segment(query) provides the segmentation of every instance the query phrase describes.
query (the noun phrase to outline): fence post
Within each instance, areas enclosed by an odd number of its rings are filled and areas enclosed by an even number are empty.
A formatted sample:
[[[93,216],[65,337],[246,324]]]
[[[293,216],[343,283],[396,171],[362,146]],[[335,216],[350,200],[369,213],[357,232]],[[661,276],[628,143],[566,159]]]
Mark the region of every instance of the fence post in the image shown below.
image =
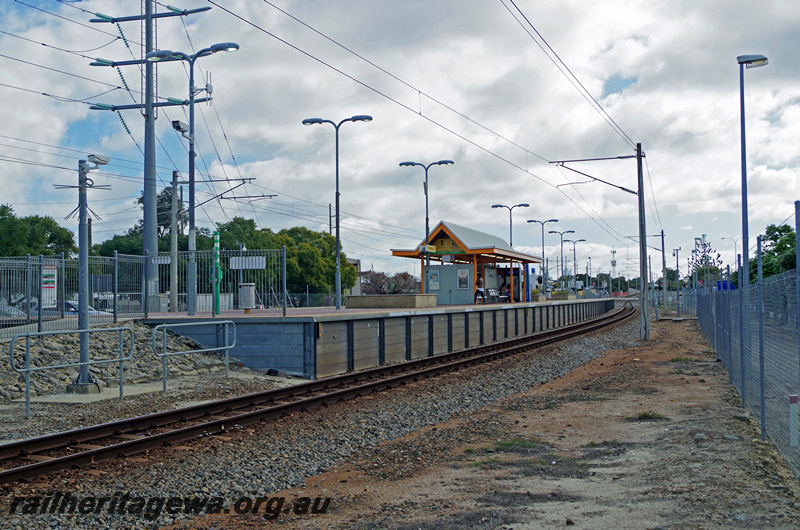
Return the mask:
[[[57,301],[59,308],[61,318],[65,317],[64,316],[64,309],[65,305],[64,303],[66,295],[66,272],[65,253],[61,251],[60,255],[61,267],[61,296],[59,297],[57,296]],[[59,298],[61,303],[58,303]]]
[[[38,307],[37,332],[42,332],[43,312],[43,271],[44,257],[40,253],[39,257],[38,274],[38,301],[39,299]]]
[[[286,260],[286,248],[285,244],[282,248],[282,290],[283,294],[282,299],[282,304],[283,316],[286,316],[287,308],[287,284],[286,271],[287,267]]]
[[[26,254],[26,312],[28,316],[27,320],[30,324],[31,316],[31,267],[30,254]]]
[[[745,395],[746,391],[745,386],[745,370],[744,335],[744,325],[745,321],[744,314],[744,292],[746,288],[742,278],[742,257],[740,253],[737,257],[738,272],[737,277],[739,285],[739,313],[738,317],[739,323],[739,347],[740,353],[739,357],[740,365],[740,384],[741,408],[746,408]]]
[[[143,268],[143,307],[145,318],[149,317],[149,305],[148,301],[149,297],[149,267],[150,261],[149,254],[149,250],[145,252]]]
[[[761,428],[761,438],[763,442],[766,438],[765,431],[766,430],[765,409],[765,384],[764,361],[764,319],[763,296],[762,252],[762,240],[760,234],[757,238],[757,298],[758,332],[759,363],[760,381],[760,402],[761,416],[760,420]]]
[[[795,271],[796,293],[797,294],[796,301],[797,306],[796,315],[800,319],[800,216],[800,201],[795,201],[795,221],[796,265]],[[797,446],[797,434],[798,427],[797,404],[798,397],[794,395],[794,415],[790,417],[790,433],[795,433],[795,438],[793,446]],[[797,325],[798,334],[800,334],[800,325]],[[800,355],[798,355],[798,362],[800,365]],[[800,340],[797,344],[800,345]]]
[[[118,306],[117,304],[119,291],[118,286],[118,254],[117,250],[113,250],[113,300],[112,304],[113,310],[113,322],[116,323],[118,322]]]

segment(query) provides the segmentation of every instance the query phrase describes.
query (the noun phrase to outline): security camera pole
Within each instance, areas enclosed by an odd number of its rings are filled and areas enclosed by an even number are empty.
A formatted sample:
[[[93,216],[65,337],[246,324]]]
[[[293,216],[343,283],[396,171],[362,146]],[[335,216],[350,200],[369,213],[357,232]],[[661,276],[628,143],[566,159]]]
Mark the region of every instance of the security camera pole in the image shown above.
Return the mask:
[[[79,194],[78,214],[79,218],[79,266],[78,289],[78,327],[80,331],[79,336],[79,363],[89,363],[89,348],[88,289],[89,285],[88,276],[88,214],[87,187],[93,187],[93,182],[87,176],[89,171],[109,163],[109,158],[97,155],[89,155],[89,161],[95,165],[91,166],[84,160],[79,160],[79,182],[78,186]],[[71,384],[67,386],[67,392],[84,394],[101,392],[99,386],[91,374],[88,364],[80,364],[78,378]],[[73,187],[75,186],[55,186],[59,188]],[[102,189],[108,189],[108,186],[98,186]]]

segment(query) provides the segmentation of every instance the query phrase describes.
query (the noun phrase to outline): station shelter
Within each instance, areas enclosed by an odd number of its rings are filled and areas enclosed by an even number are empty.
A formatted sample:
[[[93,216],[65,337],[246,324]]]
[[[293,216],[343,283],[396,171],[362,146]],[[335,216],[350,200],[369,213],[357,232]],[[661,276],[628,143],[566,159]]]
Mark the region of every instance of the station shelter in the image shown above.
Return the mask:
[[[392,249],[392,256],[420,259],[421,271],[425,270],[426,249],[430,259],[429,281],[431,294],[437,294],[437,305],[473,304],[478,273],[484,280],[484,291],[488,301],[496,301],[502,287],[508,287],[508,301],[530,301],[530,266],[542,263],[542,258],[514,251],[502,238],[449,222],[440,221],[431,232],[428,238],[429,243],[427,250],[424,239],[415,249]],[[424,294],[425,286],[424,280],[422,288]]]

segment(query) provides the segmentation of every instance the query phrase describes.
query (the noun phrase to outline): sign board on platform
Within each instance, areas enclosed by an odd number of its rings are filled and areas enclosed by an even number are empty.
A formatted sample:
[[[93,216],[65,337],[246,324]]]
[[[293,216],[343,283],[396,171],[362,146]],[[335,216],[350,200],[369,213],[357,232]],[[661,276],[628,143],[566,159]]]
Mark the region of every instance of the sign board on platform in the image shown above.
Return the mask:
[[[229,269],[235,270],[266,269],[266,256],[232,256],[229,260]]]

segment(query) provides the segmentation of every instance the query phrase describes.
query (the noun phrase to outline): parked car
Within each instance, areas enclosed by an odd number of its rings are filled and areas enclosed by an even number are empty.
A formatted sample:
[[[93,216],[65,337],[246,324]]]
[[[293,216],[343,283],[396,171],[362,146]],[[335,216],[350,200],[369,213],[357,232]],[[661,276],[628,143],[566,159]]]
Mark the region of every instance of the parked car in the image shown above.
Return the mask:
[[[78,301],[64,301],[63,304],[64,317],[74,317],[78,315],[79,309],[79,305]],[[61,314],[61,307],[60,305],[53,307],[45,307],[42,311],[43,317],[47,320],[51,320],[54,318],[60,318]],[[90,316],[97,315],[109,315],[110,312],[98,310],[87,304],[88,309],[88,313]],[[38,304],[34,302],[31,306],[31,319],[38,319]]]
[[[70,315],[77,315],[79,311],[79,301],[64,301],[64,310],[65,316]],[[107,311],[98,310],[91,306],[92,305],[87,305],[89,315],[110,315],[111,313]]]
[[[22,311],[14,307],[8,306],[0,306],[0,328],[5,328],[23,325],[28,323],[27,315]]]

